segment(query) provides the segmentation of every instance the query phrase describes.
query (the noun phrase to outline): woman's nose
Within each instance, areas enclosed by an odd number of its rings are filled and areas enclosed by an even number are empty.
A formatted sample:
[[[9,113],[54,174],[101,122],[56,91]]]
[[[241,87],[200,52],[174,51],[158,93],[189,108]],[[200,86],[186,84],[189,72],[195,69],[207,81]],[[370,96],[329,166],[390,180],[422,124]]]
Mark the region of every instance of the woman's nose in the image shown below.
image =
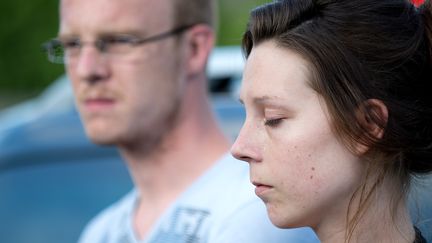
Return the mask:
[[[259,142],[259,135],[257,130],[250,126],[248,122],[245,122],[242,127],[239,134],[231,148],[231,153],[236,159],[244,161],[249,163],[256,162],[260,162],[261,158]]]

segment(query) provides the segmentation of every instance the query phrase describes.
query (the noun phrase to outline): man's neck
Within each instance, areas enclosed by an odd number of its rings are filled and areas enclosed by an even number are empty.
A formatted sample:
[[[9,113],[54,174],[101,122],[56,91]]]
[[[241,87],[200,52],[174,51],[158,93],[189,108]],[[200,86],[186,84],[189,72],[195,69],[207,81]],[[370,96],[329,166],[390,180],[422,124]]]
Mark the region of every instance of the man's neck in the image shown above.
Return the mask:
[[[196,121],[196,119],[191,121],[183,122],[172,129],[157,146],[152,149],[151,152],[143,153],[137,147],[130,149],[124,147],[120,147],[120,151],[129,168],[134,183],[141,196],[151,195],[152,199],[165,198],[167,194],[177,194],[186,188],[214,164],[220,158],[229,150],[229,143],[212,118],[212,114],[205,114],[205,117],[209,117],[207,121]]]
[[[187,123],[173,129],[157,148],[156,148],[149,154],[144,154],[137,151],[130,150],[123,148],[119,149],[128,166],[131,175],[140,198],[139,202],[135,211],[133,224],[137,236],[142,239],[147,235],[151,227],[157,220],[175,200],[201,176],[219,160],[229,150],[229,143],[222,133],[217,127],[215,121],[211,120],[205,122]]]
[[[123,152],[123,154],[127,161],[134,183],[139,195],[139,201],[135,209],[133,221],[134,229],[135,233],[139,239],[143,239],[147,235],[154,224],[174,201],[201,176],[211,167],[215,164],[220,157],[228,150],[228,145],[223,141],[219,141],[220,145],[216,147],[208,148],[204,145],[205,141],[201,140],[200,144],[176,145],[182,148],[164,150],[149,157],[143,158],[132,157]],[[218,143],[216,138],[215,144]]]
[[[191,80],[188,84],[181,102],[175,124],[152,149],[144,146],[141,150],[139,146],[140,141],[137,141],[138,146],[131,147],[125,146],[120,146],[120,151],[129,168],[131,175],[140,198],[134,217],[134,224],[137,235],[141,238],[148,234],[148,230],[168,207],[201,176],[221,158],[229,149],[229,143],[218,126],[207,99],[205,85],[204,74],[196,78],[201,80]],[[145,137],[142,144],[146,144]]]

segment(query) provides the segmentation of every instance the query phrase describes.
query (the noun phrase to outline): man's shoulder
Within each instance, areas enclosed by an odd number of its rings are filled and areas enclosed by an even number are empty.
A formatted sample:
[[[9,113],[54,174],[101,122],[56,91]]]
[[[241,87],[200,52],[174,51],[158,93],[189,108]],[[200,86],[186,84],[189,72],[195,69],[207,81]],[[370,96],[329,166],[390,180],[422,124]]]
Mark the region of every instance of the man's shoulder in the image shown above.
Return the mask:
[[[206,173],[207,176],[214,176],[213,180],[214,179],[220,179],[232,181],[240,181],[238,180],[244,181],[249,178],[249,168],[247,163],[240,161],[233,157],[230,153],[226,153],[217,160],[213,168]]]
[[[113,238],[109,235],[116,234],[123,234],[127,235],[129,218],[135,202],[136,198],[136,194],[135,189],[124,196],[119,200],[101,212],[88,223],[83,232],[80,239],[79,243],[102,242],[109,242],[103,239]]]
[[[214,167],[204,175],[201,181],[200,180],[196,181],[203,187],[207,187],[202,190],[210,192],[215,196],[219,196],[231,194],[230,197],[234,199],[235,198],[240,202],[248,201],[257,199],[253,191],[253,186],[250,182],[249,175],[249,168],[247,164],[236,159],[229,153],[220,158]],[[212,189],[210,191],[207,189]]]

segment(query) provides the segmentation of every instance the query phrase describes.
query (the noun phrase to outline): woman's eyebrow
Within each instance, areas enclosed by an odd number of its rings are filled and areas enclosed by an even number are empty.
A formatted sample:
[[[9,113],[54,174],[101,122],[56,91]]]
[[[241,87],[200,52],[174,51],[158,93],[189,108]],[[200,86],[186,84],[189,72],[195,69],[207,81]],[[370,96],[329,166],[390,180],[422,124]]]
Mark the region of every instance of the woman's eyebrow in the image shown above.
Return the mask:
[[[258,105],[268,105],[279,108],[283,108],[285,109],[288,107],[286,107],[288,103],[285,99],[279,96],[272,96],[265,95],[261,96],[252,98],[252,103]],[[281,104],[279,103],[273,102],[274,100],[285,101],[286,101],[285,104]],[[238,101],[243,105],[244,105],[245,101],[241,98],[239,98]]]

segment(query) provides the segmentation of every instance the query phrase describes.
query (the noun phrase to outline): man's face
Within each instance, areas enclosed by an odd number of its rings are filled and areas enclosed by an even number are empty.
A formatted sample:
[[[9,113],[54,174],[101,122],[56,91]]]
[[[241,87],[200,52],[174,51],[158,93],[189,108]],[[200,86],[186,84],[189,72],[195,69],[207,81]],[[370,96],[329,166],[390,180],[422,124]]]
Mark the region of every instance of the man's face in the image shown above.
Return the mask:
[[[87,134],[94,142],[102,144],[130,145],[151,147],[158,142],[163,135],[171,127],[176,115],[181,98],[182,86],[181,56],[176,38],[168,38],[155,42],[135,46],[130,52],[119,54],[102,53],[90,43],[110,35],[123,34],[144,38],[170,30],[176,27],[172,20],[173,12],[171,0],[61,0],[61,11],[60,38],[77,38],[84,44],[78,56],[65,65],[72,82],[78,108]]]

